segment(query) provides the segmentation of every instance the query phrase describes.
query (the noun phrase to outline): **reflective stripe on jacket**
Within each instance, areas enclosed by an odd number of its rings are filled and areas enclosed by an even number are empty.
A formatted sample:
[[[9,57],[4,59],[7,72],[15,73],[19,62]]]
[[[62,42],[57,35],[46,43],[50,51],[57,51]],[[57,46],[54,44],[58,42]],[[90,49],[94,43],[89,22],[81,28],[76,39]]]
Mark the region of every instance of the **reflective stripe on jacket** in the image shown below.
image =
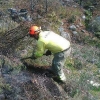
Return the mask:
[[[43,31],[39,34],[39,38],[37,42],[37,48],[35,53],[34,54],[35,57],[38,58],[36,57],[41,57],[44,53],[47,48],[49,50],[53,53],[57,53],[62,51],[70,47],[70,42],[61,36],[51,31]]]

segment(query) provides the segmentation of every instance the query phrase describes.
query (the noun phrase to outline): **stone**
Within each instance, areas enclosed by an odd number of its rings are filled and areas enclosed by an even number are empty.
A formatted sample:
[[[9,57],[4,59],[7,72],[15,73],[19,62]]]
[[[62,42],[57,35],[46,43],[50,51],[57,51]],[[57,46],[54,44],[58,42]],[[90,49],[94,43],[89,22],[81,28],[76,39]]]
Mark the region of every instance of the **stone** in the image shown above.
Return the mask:
[[[95,36],[100,37],[100,16],[99,16],[95,18],[94,18],[89,25],[88,30],[94,34]]]
[[[77,35],[79,33],[76,31],[71,32],[75,35]]]
[[[75,31],[76,31],[76,26],[75,25],[71,25],[69,28],[70,30]]]
[[[5,95],[4,94],[0,94],[0,100],[5,100]]]

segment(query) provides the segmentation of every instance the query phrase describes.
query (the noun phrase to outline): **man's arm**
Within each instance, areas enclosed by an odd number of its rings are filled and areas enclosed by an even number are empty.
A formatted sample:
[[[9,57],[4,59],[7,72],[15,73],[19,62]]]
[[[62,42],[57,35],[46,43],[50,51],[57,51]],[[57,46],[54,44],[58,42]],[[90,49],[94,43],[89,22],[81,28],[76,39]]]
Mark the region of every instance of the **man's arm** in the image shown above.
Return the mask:
[[[38,41],[37,44],[37,49],[36,49],[34,54],[33,52],[33,56],[36,58],[40,57],[44,54],[45,50],[45,45],[42,41]]]

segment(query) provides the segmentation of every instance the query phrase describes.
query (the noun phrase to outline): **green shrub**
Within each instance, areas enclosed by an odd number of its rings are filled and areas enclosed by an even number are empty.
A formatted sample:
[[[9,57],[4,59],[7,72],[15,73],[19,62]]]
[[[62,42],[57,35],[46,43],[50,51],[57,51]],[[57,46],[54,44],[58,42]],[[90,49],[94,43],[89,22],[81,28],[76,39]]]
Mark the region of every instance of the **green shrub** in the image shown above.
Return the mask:
[[[70,23],[74,23],[76,20],[76,16],[74,15],[72,15],[71,18],[68,19],[69,24]]]
[[[100,40],[99,39],[95,37],[93,38],[89,36],[85,36],[87,37],[83,38],[84,43],[86,43],[88,45],[94,46],[100,48]]]

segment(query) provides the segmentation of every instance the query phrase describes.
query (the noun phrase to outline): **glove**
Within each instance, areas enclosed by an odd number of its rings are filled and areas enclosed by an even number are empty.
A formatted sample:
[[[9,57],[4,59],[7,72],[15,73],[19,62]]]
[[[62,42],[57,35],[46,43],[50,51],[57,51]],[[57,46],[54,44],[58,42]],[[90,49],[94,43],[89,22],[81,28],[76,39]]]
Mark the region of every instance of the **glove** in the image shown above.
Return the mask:
[[[46,56],[51,55],[51,51],[49,50],[47,50],[45,54]]]

